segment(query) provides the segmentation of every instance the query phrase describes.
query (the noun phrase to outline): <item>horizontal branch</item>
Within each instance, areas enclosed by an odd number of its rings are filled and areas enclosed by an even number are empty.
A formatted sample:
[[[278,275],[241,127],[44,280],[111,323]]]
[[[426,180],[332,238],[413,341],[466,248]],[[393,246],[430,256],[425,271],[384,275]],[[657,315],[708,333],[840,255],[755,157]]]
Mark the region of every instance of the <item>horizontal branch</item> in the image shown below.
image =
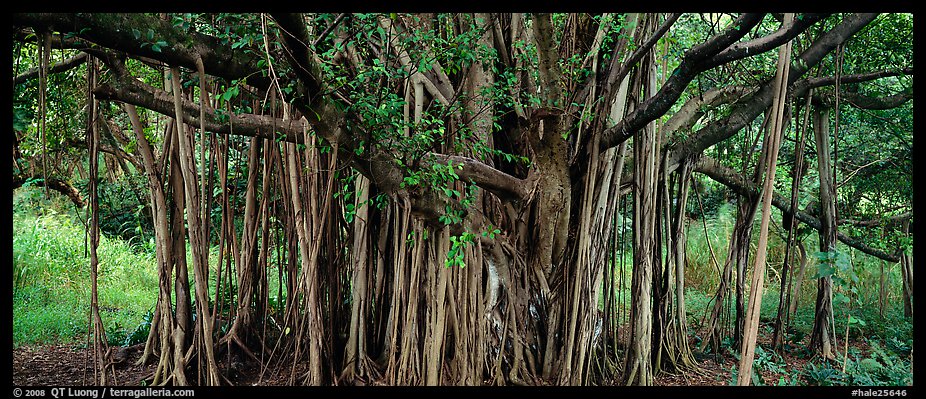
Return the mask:
[[[909,88],[900,93],[882,97],[873,97],[845,90],[840,90],[840,95],[847,103],[856,108],[874,110],[882,110],[895,108],[914,98],[912,88]],[[856,74],[844,75],[839,78],[839,82],[843,84],[859,83],[889,77],[908,75],[913,75],[913,68],[901,68],[903,69],[883,70]],[[794,83],[791,97],[803,97],[811,88],[816,88],[835,85],[837,80],[835,76],[809,78]],[[831,94],[815,93],[813,99],[815,104],[833,105],[835,97]]]
[[[47,72],[51,74],[63,72],[75,68],[84,62],[87,57],[87,53],[81,52],[74,56],[56,63],[49,67]],[[32,79],[38,78],[39,74],[40,68],[36,67],[30,69],[23,73],[18,75],[13,78],[13,85],[21,84]]]
[[[905,220],[912,220],[913,216],[913,211],[907,211],[897,215],[888,216],[877,219],[864,220],[844,219],[837,222],[838,225],[849,225],[859,227],[873,227],[885,224],[895,224]]]
[[[906,75],[913,75],[913,67],[908,68],[885,70],[839,76],[839,83],[858,83],[875,80],[887,77]],[[836,81],[836,76],[827,76],[823,77],[813,77],[794,82],[792,89],[792,95],[798,97],[805,95],[809,89],[835,85]]]
[[[196,60],[201,57],[206,73],[230,80],[248,77],[248,83],[263,88],[268,87],[270,81],[259,73],[262,69],[258,67],[259,56],[240,49],[234,50],[224,44],[221,39],[200,33],[184,31],[174,27],[170,22],[153,16],[139,13],[112,14],[108,13],[21,13],[12,15],[13,26],[31,26],[35,31],[46,30],[73,33],[75,37],[91,42],[103,47],[120,51],[135,56],[143,56],[175,66],[180,66],[196,71]],[[150,44],[163,41],[166,45],[155,47]],[[153,36],[148,39],[149,31]],[[135,37],[140,34],[141,39]]]
[[[872,110],[884,110],[896,108],[913,99],[913,90],[882,97],[877,97],[867,96],[862,94],[842,91],[841,95],[846,102],[852,106],[858,108]]]
[[[701,173],[728,187],[738,194],[751,197],[759,196],[759,187],[734,170],[725,166],[710,157],[703,156],[695,166],[694,171]],[[789,199],[780,194],[775,192],[772,199],[772,204],[786,215],[792,215],[802,222],[818,231],[822,229],[821,222],[816,218],[800,210],[792,210]],[[873,248],[864,243],[841,232],[837,232],[838,240],[851,247],[877,258],[892,262],[900,261],[898,257],[881,250]]]
[[[430,153],[424,156],[423,160],[430,161],[436,163],[447,164],[451,161],[453,166],[462,165],[462,169],[459,169],[457,173],[462,180],[468,180],[472,181],[481,187],[494,193],[504,199],[522,199],[527,197],[529,190],[529,185],[525,179],[520,179],[498,170],[486,164],[471,158],[453,155]]]
[[[58,192],[66,196],[78,207],[83,207],[85,204],[79,191],[66,181],[56,177],[51,177],[43,178],[39,176],[31,176],[23,174],[13,175],[13,190],[22,187],[27,181],[31,181],[31,184],[38,186],[46,186],[50,189]]]
[[[206,130],[221,134],[230,134],[275,139],[279,138],[290,142],[303,143],[303,125],[298,121],[285,121],[281,119],[262,115],[246,114],[234,114],[219,116],[215,111],[207,108],[205,122]],[[93,92],[99,99],[122,102],[145,108],[170,117],[174,117],[173,96],[165,91],[145,84],[132,78],[124,77],[96,87]],[[200,105],[184,99],[180,105],[183,112],[184,123],[199,126]]]
[[[57,34],[52,34],[50,39],[50,48],[55,49],[72,49],[85,50],[91,47],[90,44],[82,40],[72,37],[65,38],[63,35]],[[14,27],[12,38],[13,41],[36,44],[38,39],[33,28],[29,27]]]
[[[673,144],[669,150],[668,166],[670,171],[677,167],[680,160],[693,154],[701,153],[706,149],[732,136],[749,124],[771,105],[773,94],[772,82],[771,78],[763,84],[756,92],[733,107],[728,117],[713,122],[683,140]],[[789,75],[789,85],[796,86],[796,82],[811,68],[816,65],[829,53],[875,19],[878,14],[852,14],[843,19],[838,25],[818,38],[791,63]],[[796,96],[800,95],[799,90],[792,88],[791,92]]]
[[[700,95],[691,98],[676,112],[665,123],[662,128],[664,132],[669,133],[681,130],[686,131],[690,129],[705,112],[707,109],[715,107],[722,104],[731,102],[744,96],[750,92],[749,88],[738,86],[728,86],[721,88],[712,88]]]
[[[731,23],[729,28],[686,52],[681,62],[657,93],[645,101],[633,112],[602,132],[600,151],[619,145],[648,123],[665,114],[677,100],[685,90],[690,82],[701,72],[705,71],[705,61],[711,57],[722,51],[745,35],[763,19],[764,14],[744,14]]]

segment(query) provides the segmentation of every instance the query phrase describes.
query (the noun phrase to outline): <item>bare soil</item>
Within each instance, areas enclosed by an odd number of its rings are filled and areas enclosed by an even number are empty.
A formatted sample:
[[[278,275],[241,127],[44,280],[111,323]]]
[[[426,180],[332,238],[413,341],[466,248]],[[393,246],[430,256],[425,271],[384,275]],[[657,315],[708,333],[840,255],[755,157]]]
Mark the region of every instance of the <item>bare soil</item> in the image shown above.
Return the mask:
[[[13,352],[13,384],[24,386],[78,386],[95,385],[92,354],[86,347],[71,344],[15,348]],[[729,385],[731,380],[730,370],[738,363],[731,353],[720,355],[696,355],[699,369],[671,374],[661,373],[655,377],[654,384],[664,386],[714,386]],[[290,366],[271,365],[267,370],[262,369],[257,361],[249,360],[244,362],[218,357],[220,369],[226,372],[225,377],[235,385],[241,386],[262,385],[301,385],[301,381],[290,379],[292,375],[302,375],[303,365],[297,364],[295,370]],[[123,349],[125,359],[114,366],[114,376],[110,376],[113,385],[128,386],[143,386],[143,380],[151,376],[156,366],[156,360],[144,365],[135,365],[143,349],[142,344]],[[799,376],[806,365],[811,359],[804,356],[800,350],[780,351],[782,370],[776,373],[764,368],[757,368],[766,385],[776,385],[780,378],[790,381],[793,375]],[[758,342],[765,348],[769,348],[770,340],[768,334],[760,333]],[[864,352],[870,350],[865,343],[850,340],[850,345]],[[800,342],[797,346],[803,346],[807,342]],[[697,348],[692,341],[691,348]]]

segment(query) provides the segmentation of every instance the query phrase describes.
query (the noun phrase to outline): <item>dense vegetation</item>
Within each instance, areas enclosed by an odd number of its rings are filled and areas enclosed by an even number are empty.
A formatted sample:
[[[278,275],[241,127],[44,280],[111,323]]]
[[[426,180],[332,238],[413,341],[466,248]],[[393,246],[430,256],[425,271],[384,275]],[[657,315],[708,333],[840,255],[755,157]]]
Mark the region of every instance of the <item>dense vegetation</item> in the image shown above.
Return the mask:
[[[737,359],[728,376],[730,384],[912,385],[912,73],[912,15],[902,14],[15,14],[13,19],[14,345],[89,341],[101,385],[107,382],[108,346],[145,343],[141,362],[158,364],[146,384],[234,384],[217,352],[277,370],[293,384],[652,385],[656,375],[693,372],[707,356]]]

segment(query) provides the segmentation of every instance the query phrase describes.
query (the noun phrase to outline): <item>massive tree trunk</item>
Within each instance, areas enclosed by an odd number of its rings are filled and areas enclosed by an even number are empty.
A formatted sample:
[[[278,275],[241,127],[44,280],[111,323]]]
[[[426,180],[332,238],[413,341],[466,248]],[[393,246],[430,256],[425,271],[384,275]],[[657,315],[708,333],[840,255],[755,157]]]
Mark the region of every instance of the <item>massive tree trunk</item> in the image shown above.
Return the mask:
[[[550,292],[542,292],[542,299],[547,308],[546,341],[543,356],[542,376],[546,379],[552,378],[555,372],[572,372],[553,369],[562,364],[561,346],[563,337],[560,332],[566,316],[564,298],[561,284],[566,283],[561,277],[568,266],[564,262],[570,215],[571,189],[568,162],[568,144],[563,137],[563,117],[558,113],[553,113],[548,110],[562,106],[563,96],[561,85],[561,74],[553,41],[553,28],[550,14],[534,14],[532,38],[535,42],[539,56],[539,85],[542,104],[548,111],[532,117],[528,128],[529,142],[535,154],[534,164],[536,169],[531,173],[538,173],[537,194],[534,200],[534,221],[531,226],[535,244],[529,264],[536,274],[547,281]]]

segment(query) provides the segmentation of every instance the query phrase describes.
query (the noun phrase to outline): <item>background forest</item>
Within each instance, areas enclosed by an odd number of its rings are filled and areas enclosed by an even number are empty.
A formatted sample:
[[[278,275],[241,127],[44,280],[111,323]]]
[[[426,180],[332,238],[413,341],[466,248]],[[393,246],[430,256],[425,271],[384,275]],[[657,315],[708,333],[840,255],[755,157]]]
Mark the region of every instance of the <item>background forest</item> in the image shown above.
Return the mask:
[[[11,38],[13,89],[13,332],[15,384],[42,382],[19,360],[58,346],[79,354],[49,367],[80,367],[82,385],[913,385],[913,14],[647,13],[460,13],[306,14],[142,13],[136,14],[14,14]]]

